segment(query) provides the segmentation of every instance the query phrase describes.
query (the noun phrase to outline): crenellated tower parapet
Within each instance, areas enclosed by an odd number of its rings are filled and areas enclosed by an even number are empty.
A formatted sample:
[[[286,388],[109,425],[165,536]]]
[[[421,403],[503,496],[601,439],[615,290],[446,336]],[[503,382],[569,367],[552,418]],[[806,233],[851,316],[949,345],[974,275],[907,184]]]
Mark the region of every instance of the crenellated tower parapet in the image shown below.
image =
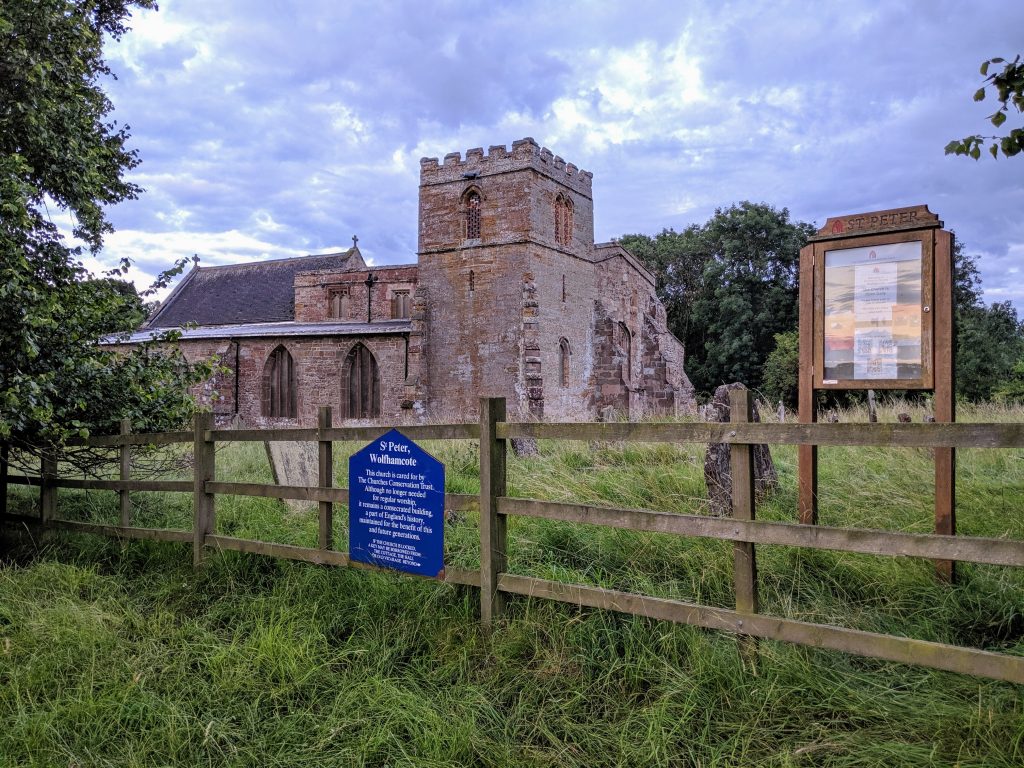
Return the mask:
[[[540,147],[534,139],[528,137],[513,142],[510,151],[506,145],[491,145],[485,154],[483,148],[473,148],[466,151],[464,156],[459,152],[448,153],[443,159],[425,157],[421,159],[421,186],[450,183],[528,169],[535,170],[588,199],[592,198],[592,173],[585,171],[555,155],[549,149]]]

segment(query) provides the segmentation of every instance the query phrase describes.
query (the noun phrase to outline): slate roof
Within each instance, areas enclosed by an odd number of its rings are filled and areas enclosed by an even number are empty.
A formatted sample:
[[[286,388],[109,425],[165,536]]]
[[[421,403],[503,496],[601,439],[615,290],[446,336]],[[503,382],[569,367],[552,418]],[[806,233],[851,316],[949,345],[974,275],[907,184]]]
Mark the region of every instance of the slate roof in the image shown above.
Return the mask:
[[[366,269],[358,248],[338,253],[214,267],[195,267],[173,291],[143,328],[173,328],[191,324],[203,326],[289,321],[294,320],[294,278],[297,273],[326,270],[351,271]]]
[[[271,337],[352,336],[383,335],[409,333],[411,329],[411,320],[376,321],[372,323],[332,322],[303,323],[287,322],[252,323],[197,327],[182,329],[180,339],[227,339],[261,337]],[[107,345],[113,345],[149,341],[163,333],[163,328],[152,327],[134,332],[127,336],[119,334],[107,336],[100,343]]]

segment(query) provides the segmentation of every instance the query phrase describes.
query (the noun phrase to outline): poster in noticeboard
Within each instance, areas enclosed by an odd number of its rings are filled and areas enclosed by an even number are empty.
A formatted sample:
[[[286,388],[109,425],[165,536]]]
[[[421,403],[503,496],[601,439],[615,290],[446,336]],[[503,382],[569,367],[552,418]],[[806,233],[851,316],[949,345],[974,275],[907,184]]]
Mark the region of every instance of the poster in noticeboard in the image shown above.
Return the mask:
[[[908,241],[826,251],[824,265],[824,357],[823,384],[840,381],[917,381],[923,378],[923,253],[921,240]]]

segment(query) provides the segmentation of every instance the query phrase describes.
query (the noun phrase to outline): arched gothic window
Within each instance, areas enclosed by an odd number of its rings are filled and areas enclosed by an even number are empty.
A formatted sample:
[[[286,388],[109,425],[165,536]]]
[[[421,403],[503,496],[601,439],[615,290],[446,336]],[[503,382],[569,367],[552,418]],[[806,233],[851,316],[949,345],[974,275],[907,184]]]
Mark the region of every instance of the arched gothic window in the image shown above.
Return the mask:
[[[381,396],[380,391],[380,377],[377,363],[371,351],[361,343],[357,343],[347,356],[343,366],[342,385],[342,402],[343,418],[361,419],[378,417],[380,413]]]
[[[297,397],[296,372],[293,359],[284,346],[278,346],[269,356],[264,366],[262,386],[262,414],[267,417],[280,418],[297,418]]]
[[[465,195],[464,200],[465,236],[466,239],[479,239],[481,236],[481,206],[482,202],[480,194],[475,190],[471,190]]]
[[[559,361],[560,383],[561,387],[569,387],[570,373],[571,349],[568,340],[564,337],[559,340]]]

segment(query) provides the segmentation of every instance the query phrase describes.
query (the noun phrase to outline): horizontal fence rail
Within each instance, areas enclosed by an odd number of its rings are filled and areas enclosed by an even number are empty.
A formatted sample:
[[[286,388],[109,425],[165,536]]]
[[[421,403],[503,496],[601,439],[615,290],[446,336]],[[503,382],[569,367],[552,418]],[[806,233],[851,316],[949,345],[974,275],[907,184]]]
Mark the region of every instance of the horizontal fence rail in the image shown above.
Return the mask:
[[[191,493],[193,489],[193,481],[119,480],[110,480],[67,478],[47,478],[46,483],[52,487],[69,489],[130,491],[143,492],[186,492]],[[16,485],[23,485],[39,487],[43,484],[44,478],[37,476],[29,476],[13,475],[8,477],[8,483]]]
[[[560,503],[514,498],[499,498],[498,513],[656,533],[662,533],[739,542],[852,552],[888,556],[910,556],[933,559],[942,558],[989,564],[1024,567],[1024,541],[990,538],[916,534],[878,530],[816,526],[756,520],[752,521],[578,504]]]
[[[503,573],[498,584],[507,592],[691,625],[755,637],[783,641],[909,664],[914,664],[1024,684],[1024,658],[975,649],[755,614],[671,600]]]
[[[52,519],[48,524],[54,528],[82,533],[89,533],[117,538],[177,542],[191,542],[193,538],[193,532],[189,530],[159,529],[109,525],[60,519]]]
[[[371,426],[320,429],[316,428],[295,429],[243,430],[208,430],[204,436],[205,441],[222,442],[265,442],[284,441],[307,442],[329,441],[336,442],[369,442],[377,439],[392,429],[392,427]],[[414,440],[434,440],[479,439],[480,429],[478,424],[431,424],[429,425],[412,425],[396,427],[407,437]]]
[[[77,438],[68,441],[68,445],[75,447],[88,447],[92,448],[115,447],[124,445],[147,446],[153,446],[192,442],[194,438],[194,431],[178,431],[174,432],[123,434],[119,435],[90,437],[85,439]]]
[[[473,570],[447,566],[438,580],[480,589],[481,623],[488,629],[506,611],[506,595],[521,595],[738,634],[746,653],[756,637],[1024,684],[1024,657],[760,614],[757,596],[756,546],[772,545],[893,557],[913,557],[1024,568],[1024,540],[818,526],[756,519],[750,459],[755,444],[916,448],[1024,448],[1024,424],[762,424],[749,421],[749,392],[733,393],[732,421],[725,423],[552,423],[507,421],[503,400],[482,399],[480,423],[397,426],[402,433],[414,440],[472,440],[480,442],[480,494],[445,494],[445,510],[480,511],[481,568]],[[5,515],[6,523],[39,524],[56,529],[118,538],[193,543],[194,564],[201,565],[207,551],[234,551],[323,565],[385,571],[356,561],[333,545],[333,505],[349,503],[349,491],[333,483],[333,442],[371,442],[391,430],[390,426],[333,427],[329,409],[321,408],[316,428],[232,430],[215,428],[210,414],[200,414],[192,431],[133,434],[125,421],[120,434],[74,441],[77,448],[116,449],[119,479],[61,479],[55,459],[44,457],[39,475],[8,475],[7,451],[0,452],[5,513],[7,484],[39,488],[40,518]],[[518,437],[575,441],[729,444],[734,469],[732,518],[509,497],[506,491],[506,441]],[[517,516],[662,534],[734,542],[735,610],[596,587],[565,583],[512,573],[508,563],[507,520]],[[215,498],[223,494],[316,502],[319,519],[319,546],[308,547],[227,536],[216,532]],[[318,443],[317,485],[303,486],[216,480],[217,443],[291,441]],[[193,493],[195,517],[190,531],[132,526],[130,492]],[[131,480],[131,449],[193,443],[193,477],[189,480]],[[57,519],[57,489],[113,491],[120,495],[120,525]]]
[[[998,448],[1024,448],[1024,424],[902,423],[843,424],[689,423],[662,423],[592,422],[570,423],[508,422],[497,426],[497,436],[501,439],[519,437],[587,441],[604,441],[806,445],[833,446]]]

